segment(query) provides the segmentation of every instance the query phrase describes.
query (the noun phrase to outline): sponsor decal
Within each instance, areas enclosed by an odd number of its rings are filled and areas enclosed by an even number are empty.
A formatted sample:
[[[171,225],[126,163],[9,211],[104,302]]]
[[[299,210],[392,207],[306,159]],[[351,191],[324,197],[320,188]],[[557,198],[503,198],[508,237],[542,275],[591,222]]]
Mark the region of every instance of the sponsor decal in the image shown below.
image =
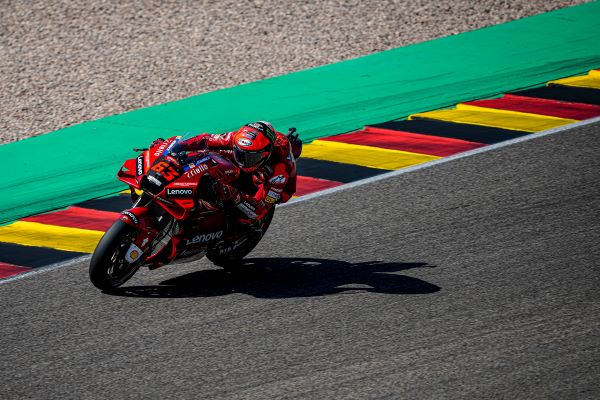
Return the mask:
[[[243,203],[246,207],[252,211],[256,211],[256,207],[252,204],[247,201],[244,201]]]
[[[277,192],[273,190],[270,190],[267,194],[267,195],[276,199],[279,199],[280,198],[280,194]]]
[[[273,130],[274,130],[274,129],[270,122],[266,121],[258,121],[258,123],[260,123],[266,126],[268,129]]]
[[[169,151],[170,151],[170,150],[175,144],[179,142],[178,140],[173,140],[169,145],[166,150]]]
[[[132,243],[125,256],[126,261],[130,263],[135,262],[140,256],[142,254],[142,250],[134,244]]]
[[[212,160],[210,156],[206,156],[200,159],[195,161],[196,166],[197,165],[201,164],[210,160]]]
[[[144,157],[145,156],[141,155],[137,157],[136,162],[136,176],[140,176],[143,175],[144,169]]]
[[[123,211],[121,214],[124,216],[129,218],[133,223],[137,225],[139,222],[138,218],[135,215],[129,211]]]
[[[217,142],[221,141],[226,140],[229,133],[221,133],[223,134],[213,135],[209,136],[208,139],[211,142]]]
[[[269,180],[269,182],[272,184],[281,184],[285,183],[286,179],[283,175],[278,175]]]
[[[159,180],[152,176],[148,175],[147,177],[149,181],[155,185],[156,186],[162,186],[162,184]]]
[[[222,255],[230,252],[233,251],[239,247],[246,242],[246,238],[245,238],[243,239],[242,239],[238,242],[235,245],[226,247],[219,250],[219,254]]]
[[[261,123],[255,122],[256,123],[252,123],[248,124],[248,126],[258,130],[262,132],[263,130],[264,132],[264,127]]]
[[[261,133],[262,131],[271,141],[275,141],[275,131],[271,124],[269,122],[265,121],[258,121],[258,124],[262,124],[263,125],[263,129],[261,129]]]
[[[172,164],[180,165],[179,164],[178,160],[172,156],[168,155],[164,157],[165,160]]]
[[[166,193],[167,197],[188,197],[193,195],[193,190],[191,189],[175,189],[167,188],[167,189]]]
[[[160,145],[158,149],[154,152],[154,156],[157,157],[161,156],[162,155],[164,151],[169,145],[168,141],[163,141]]]
[[[252,145],[252,141],[248,139],[244,138],[241,138],[237,140],[237,143],[242,146],[250,146]]]
[[[201,164],[197,166],[197,167],[186,172],[185,174],[187,178],[191,178],[205,171],[209,168],[207,164]]]
[[[281,197],[279,193],[274,191],[275,190],[270,190],[265,198],[265,202],[271,204],[275,203],[280,200]]]
[[[214,232],[197,235],[191,239],[190,240],[186,240],[186,245],[200,244],[203,243],[211,241],[216,240],[222,237],[223,233],[223,230],[215,232]]]
[[[247,202],[242,202],[237,205],[237,208],[241,210],[245,215],[251,218],[255,219],[256,217],[255,207],[253,206]]]
[[[169,204],[173,204],[175,203],[171,201],[159,196],[156,196],[156,199],[162,202]]]
[[[197,183],[191,182],[176,182],[172,183],[173,186],[184,187],[192,187],[197,186]]]

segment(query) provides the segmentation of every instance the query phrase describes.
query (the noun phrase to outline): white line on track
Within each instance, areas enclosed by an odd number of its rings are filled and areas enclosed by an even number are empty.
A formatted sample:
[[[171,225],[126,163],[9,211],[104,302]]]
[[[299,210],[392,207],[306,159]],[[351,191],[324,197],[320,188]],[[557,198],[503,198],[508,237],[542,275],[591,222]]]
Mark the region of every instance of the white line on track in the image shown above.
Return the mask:
[[[17,275],[0,281],[0,285],[10,282],[18,280],[36,275],[60,268],[70,266],[78,263],[88,261],[91,257],[91,255],[83,255],[63,262],[51,264],[46,266],[34,269],[28,272]]]
[[[356,181],[321,191],[299,197],[279,206],[282,207],[341,191],[389,178],[419,170],[436,166],[444,163],[486,152],[518,143],[562,132],[563,131],[600,122],[600,116],[594,118],[562,126],[548,130],[530,134],[517,138],[482,147],[424,163],[392,171],[372,177]]]
[[[408,173],[419,170],[432,167],[459,159],[464,158],[483,153],[522,142],[562,132],[568,130],[600,122],[600,117],[594,118],[562,126],[541,132],[529,134],[525,136],[482,147],[432,161],[401,169],[392,171],[372,177],[352,182],[332,188],[299,197],[291,200],[287,203],[277,206],[284,207],[341,191]],[[19,280],[35,275],[87,261],[91,258],[91,255],[86,255],[61,263],[57,263],[33,270],[29,272],[14,276],[0,281],[0,285]]]

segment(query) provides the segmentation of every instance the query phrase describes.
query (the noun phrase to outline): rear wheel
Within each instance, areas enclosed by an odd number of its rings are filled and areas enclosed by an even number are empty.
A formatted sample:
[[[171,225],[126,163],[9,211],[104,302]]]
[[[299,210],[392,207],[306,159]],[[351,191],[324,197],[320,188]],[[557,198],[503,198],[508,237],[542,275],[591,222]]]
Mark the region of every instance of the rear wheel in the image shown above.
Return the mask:
[[[139,264],[131,264],[125,260],[125,255],[137,233],[136,229],[120,220],[116,220],[113,224],[100,240],[92,256],[89,268],[89,274],[92,284],[99,289],[106,291],[116,289],[132,277],[138,269]]]
[[[206,257],[216,265],[228,270],[235,270],[241,263],[242,259],[256,247],[266,232],[271,222],[274,215],[275,207],[272,207],[265,216],[261,223],[261,229],[262,233],[260,236],[253,238],[246,236],[246,241],[233,250],[220,254],[221,250],[226,249],[228,244],[225,244],[216,249],[211,250],[207,253]]]

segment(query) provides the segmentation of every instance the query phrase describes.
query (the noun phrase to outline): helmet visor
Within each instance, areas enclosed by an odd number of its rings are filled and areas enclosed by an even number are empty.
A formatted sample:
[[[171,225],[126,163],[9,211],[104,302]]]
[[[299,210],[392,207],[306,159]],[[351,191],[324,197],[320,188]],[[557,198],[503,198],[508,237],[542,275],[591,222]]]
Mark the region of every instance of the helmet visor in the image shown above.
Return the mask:
[[[239,149],[237,146],[234,146],[234,155],[235,159],[240,166],[246,168],[255,167],[261,164],[268,157],[270,153],[264,150],[254,151],[248,151]]]

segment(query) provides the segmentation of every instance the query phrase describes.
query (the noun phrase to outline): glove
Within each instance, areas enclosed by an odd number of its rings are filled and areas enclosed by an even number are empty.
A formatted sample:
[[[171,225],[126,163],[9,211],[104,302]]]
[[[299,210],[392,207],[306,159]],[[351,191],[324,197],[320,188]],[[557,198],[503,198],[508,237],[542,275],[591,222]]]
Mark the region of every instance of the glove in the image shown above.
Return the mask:
[[[301,139],[299,138],[298,134],[291,134],[288,136],[288,140],[291,146],[292,152],[293,155],[295,159],[299,158],[302,152],[302,147],[303,143]]]

